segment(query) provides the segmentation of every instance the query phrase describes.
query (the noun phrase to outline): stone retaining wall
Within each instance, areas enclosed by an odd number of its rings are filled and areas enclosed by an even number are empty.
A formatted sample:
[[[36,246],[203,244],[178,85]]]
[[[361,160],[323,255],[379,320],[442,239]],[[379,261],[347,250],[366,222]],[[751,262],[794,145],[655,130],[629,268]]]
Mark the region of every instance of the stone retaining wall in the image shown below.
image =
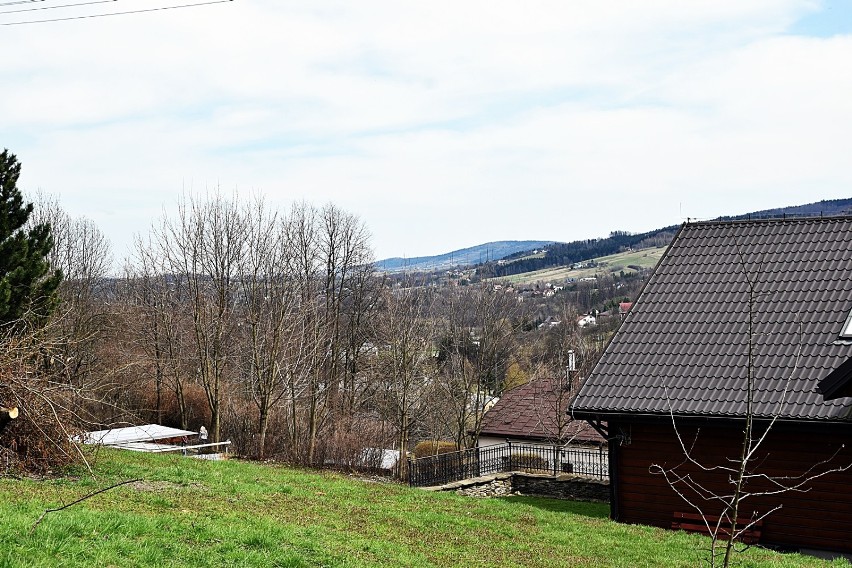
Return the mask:
[[[525,495],[534,495],[561,499],[585,501],[610,502],[610,482],[577,476],[569,476],[545,477],[522,474],[515,474],[512,479],[512,487],[513,493]]]
[[[444,491],[452,490],[461,495],[476,497],[496,497],[512,495],[530,495],[570,500],[609,502],[610,496],[609,482],[580,476],[568,475],[551,476],[516,472],[496,474],[478,478],[460,481],[429,489]]]
[[[487,482],[474,484],[456,489],[456,494],[463,495],[474,497],[494,497],[507,496],[513,494],[512,485],[512,479],[510,475],[502,479],[495,479]]]

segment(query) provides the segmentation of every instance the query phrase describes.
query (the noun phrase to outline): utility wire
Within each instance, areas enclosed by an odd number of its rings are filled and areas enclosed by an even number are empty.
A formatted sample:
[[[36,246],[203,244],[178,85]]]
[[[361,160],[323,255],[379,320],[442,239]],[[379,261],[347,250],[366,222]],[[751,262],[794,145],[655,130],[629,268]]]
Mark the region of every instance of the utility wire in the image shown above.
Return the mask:
[[[39,3],[44,3],[45,1],[52,2],[61,1],[59,0],[14,0],[10,1],[0,2],[0,7],[12,6],[23,5],[29,5]]]
[[[0,15],[25,12],[45,10],[65,8],[83,6],[115,2],[116,0],[91,0],[91,1],[53,6],[43,6],[31,8],[21,8],[14,10],[0,11]]]
[[[17,1],[4,2],[0,2],[0,7],[6,6],[26,4],[30,4],[36,2],[43,2],[46,0],[15,0]]]
[[[37,20],[0,23],[0,26],[11,26],[33,24],[55,22],[87,19],[111,16],[126,15],[169,10],[173,9],[197,7],[222,3],[230,2],[234,0],[209,0],[202,2],[145,9],[140,9],[120,12],[116,12],[57,18],[53,18],[41,20]]]

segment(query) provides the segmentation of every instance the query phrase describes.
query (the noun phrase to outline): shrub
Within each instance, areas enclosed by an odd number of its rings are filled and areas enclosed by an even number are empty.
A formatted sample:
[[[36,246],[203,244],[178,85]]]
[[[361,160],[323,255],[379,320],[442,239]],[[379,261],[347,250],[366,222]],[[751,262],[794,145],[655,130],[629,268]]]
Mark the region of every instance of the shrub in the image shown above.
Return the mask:
[[[12,473],[49,474],[58,472],[65,466],[80,458],[80,454],[70,440],[81,431],[78,424],[84,419],[78,412],[80,399],[75,389],[64,381],[60,364],[51,365],[42,363],[64,361],[52,349],[55,344],[50,341],[49,329],[28,330],[16,332],[0,328],[0,406],[9,408],[16,407],[19,411],[17,419],[8,421],[0,433],[0,475]]]
[[[458,451],[458,446],[456,443],[448,441],[428,440],[418,443],[415,447],[413,453],[416,458],[439,455]]]
[[[512,453],[510,460],[510,468],[514,471],[523,471],[527,472],[546,471],[550,471],[550,462],[545,459],[541,456],[535,453],[525,452],[520,453]]]

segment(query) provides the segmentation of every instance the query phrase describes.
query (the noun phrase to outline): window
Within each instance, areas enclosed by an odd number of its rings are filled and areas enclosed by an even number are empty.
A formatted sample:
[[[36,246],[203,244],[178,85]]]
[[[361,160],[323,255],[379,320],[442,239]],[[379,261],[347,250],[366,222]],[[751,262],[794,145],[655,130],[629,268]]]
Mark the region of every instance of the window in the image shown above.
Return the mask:
[[[852,312],[850,312],[840,334],[840,338],[852,339]]]

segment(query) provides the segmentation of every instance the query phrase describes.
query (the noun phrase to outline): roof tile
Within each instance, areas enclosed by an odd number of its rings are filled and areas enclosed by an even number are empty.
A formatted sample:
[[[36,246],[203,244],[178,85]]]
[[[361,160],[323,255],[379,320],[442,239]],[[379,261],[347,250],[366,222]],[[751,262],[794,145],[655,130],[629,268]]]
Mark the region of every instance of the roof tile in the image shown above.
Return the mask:
[[[748,372],[749,307],[753,312],[753,341],[756,415],[798,419],[849,420],[852,413],[852,397],[826,402],[815,386],[852,356],[852,342],[837,342],[838,333],[852,309],[852,218],[848,217],[698,223],[684,225],[572,405],[576,416],[627,412],[696,414],[719,416],[743,416]],[[750,298],[749,279],[755,288]]]
[[[498,402],[483,417],[480,434],[494,436],[519,437],[551,442],[573,441],[603,443],[603,438],[584,421],[569,421],[565,413],[572,394],[565,387],[562,381],[549,378],[537,379],[505,392]]]

